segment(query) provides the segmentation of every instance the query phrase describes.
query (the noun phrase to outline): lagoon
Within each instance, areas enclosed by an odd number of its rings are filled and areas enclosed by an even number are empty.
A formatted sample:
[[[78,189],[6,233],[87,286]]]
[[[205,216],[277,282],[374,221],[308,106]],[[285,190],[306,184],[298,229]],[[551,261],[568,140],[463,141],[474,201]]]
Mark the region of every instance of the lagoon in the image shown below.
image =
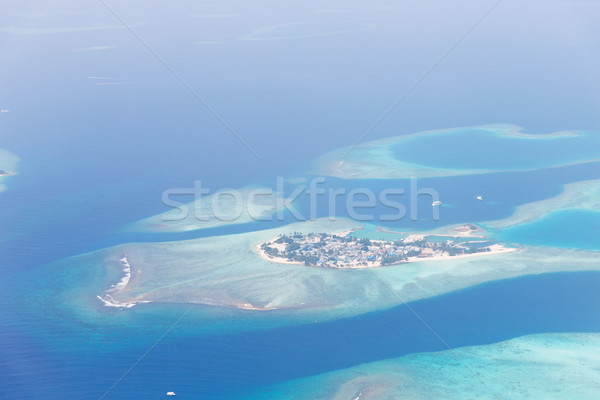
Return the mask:
[[[549,246],[553,247],[579,249],[600,250],[600,212],[588,210],[572,209],[568,210],[560,210],[553,212],[538,220],[528,223],[518,225],[502,230],[495,236],[500,240],[528,245]]]

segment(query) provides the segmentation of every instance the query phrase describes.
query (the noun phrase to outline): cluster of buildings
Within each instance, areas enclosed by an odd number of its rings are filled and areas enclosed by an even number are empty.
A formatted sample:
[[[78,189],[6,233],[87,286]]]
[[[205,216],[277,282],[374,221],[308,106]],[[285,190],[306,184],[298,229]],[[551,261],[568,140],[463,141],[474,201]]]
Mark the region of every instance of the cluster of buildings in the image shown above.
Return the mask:
[[[283,235],[260,246],[261,250],[269,257],[290,263],[297,263],[328,268],[356,268],[396,264],[427,258],[450,256],[489,251],[489,247],[484,246],[476,248],[453,242],[452,240],[440,241],[430,241],[414,237],[393,241],[362,239],[346,235],[315,233],[304,234],[298,233],[293,233],[288,235]]]

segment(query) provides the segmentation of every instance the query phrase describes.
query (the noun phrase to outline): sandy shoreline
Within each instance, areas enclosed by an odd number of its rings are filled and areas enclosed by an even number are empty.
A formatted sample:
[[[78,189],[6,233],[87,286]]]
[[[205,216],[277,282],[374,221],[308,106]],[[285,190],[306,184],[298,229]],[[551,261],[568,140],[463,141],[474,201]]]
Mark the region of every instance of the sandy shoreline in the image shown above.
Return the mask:
[[[342,267],[331,266],[327,269],[365,269],[377,267],[386,267],[410,263],[419,262],[440,261],[445,260],[476,257],[513,252],[519,250],[518,248],[507,247],[500,244],[494,244],[489,246],[490,251],[450,256],[446,253],[441,255],[434,255],[426,257],[410,257],[405,261],[387,265],[383,265],[379,262],[368,261],[366,265],[352,264],[348,264]],[[254,249],[256,254],[264,260],[277,264],[288,265],[294,265],[307,266],[304,262],[290,261],[287,259],[269,256],[261,247],[262,244],[257,244]],[[413,239],[409,241],[423,240],[424,237],[429,235],[409,235],[408,239]],[[339,236],[345,236],[353,231],[343,231],[345,232],[334,233]],[[266,243],[270,243],[278,238],[277,236]],[[385,242],[378,240],[370,240],[373,242]],[[449,235],[436,235],[434,236],[451,236]],[[310,266],[316,268],[323,268],[316,266]],[[480,237],[478,236],[467,236],[470,237]],[[414,236],[414,238],[409,237]]]

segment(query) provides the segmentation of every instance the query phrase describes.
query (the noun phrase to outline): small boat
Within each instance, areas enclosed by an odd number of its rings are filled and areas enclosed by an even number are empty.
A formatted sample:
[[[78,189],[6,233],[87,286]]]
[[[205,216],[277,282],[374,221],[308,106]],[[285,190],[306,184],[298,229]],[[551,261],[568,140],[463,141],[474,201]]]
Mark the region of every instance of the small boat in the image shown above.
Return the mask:
[[[476,195],[476,199],[480,201],[484,200],[483,199],[482,195],[478,195],[477,197]]]
[[[438,200],[436,202],[435,200],[432,204],[432,206],[438,206],[442,204],[442,202]]]
[[[166,395],[171,397],[172,396],[176,396],[176,393],[171,391],[169,392],[167,392]]]

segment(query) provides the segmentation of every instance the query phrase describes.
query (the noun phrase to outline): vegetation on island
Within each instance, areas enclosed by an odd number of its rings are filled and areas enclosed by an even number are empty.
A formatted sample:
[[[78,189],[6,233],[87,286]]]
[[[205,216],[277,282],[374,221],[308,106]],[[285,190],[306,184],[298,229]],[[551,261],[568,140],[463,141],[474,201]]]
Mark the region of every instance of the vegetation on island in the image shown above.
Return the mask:
[[[321,233],[313,233],[303,234],[296,231],[287,235],[281,235],[272,241],[259,245],[263,252],[270,258],[277,258],[290,262],[302,263],[308,266],[317,266],[326,268],[363,267],[381,265],[381,266],[404,263],[416,259],[424,259],[439,256],[453,256],[487,252],[491,250],[489,244],[484,241],[478,241],[476,247],[468,242],[458,243],[451,239],[444,241],[404,239],[392,241],[374,240],[363,238],[357,238],[350,235],[341,235]]]

